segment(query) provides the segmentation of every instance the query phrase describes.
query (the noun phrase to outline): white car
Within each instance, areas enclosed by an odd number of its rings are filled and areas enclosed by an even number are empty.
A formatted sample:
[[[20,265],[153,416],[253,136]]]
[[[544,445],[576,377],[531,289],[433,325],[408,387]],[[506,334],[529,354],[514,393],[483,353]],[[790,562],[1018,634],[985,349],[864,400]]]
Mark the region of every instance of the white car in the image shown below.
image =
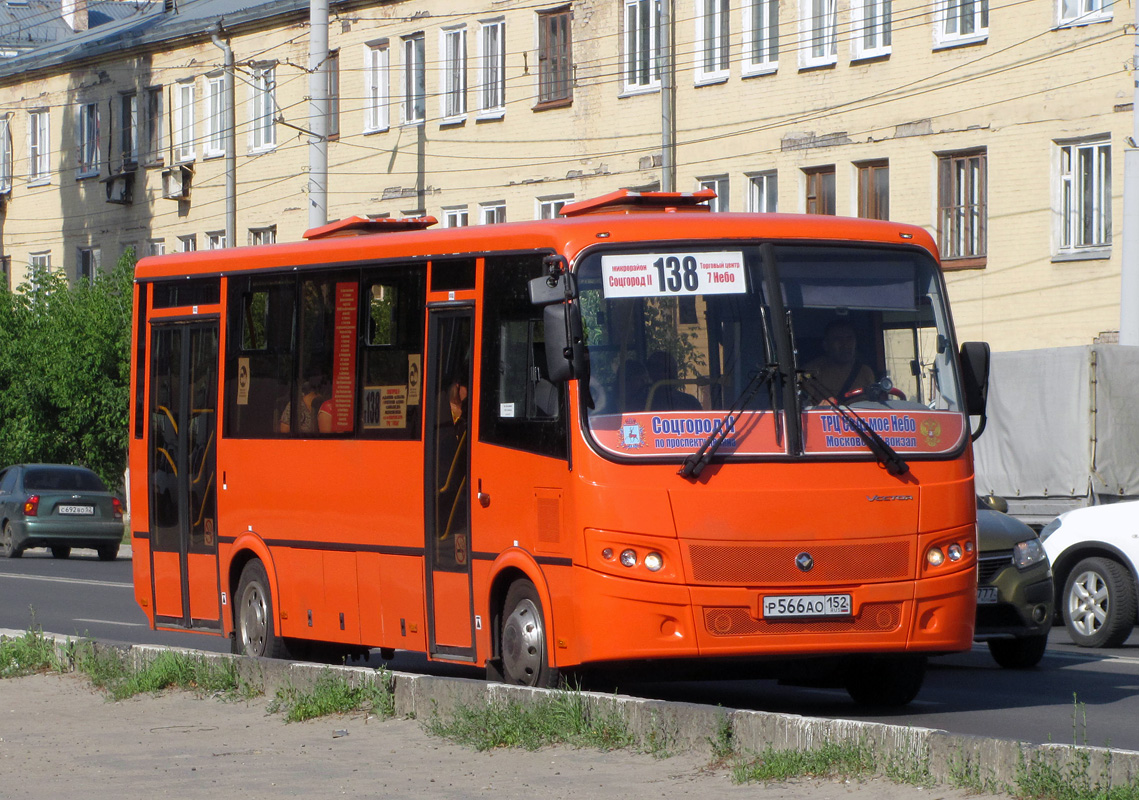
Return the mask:
[[[1064,513],[1047,525],[1039,534],[1053,570],[1057,607],[1074,642],[1083,647],[1117,647],[1130,636],[1137,621],[1137,577],[1139,573],[1139,500],[1086,507]]]

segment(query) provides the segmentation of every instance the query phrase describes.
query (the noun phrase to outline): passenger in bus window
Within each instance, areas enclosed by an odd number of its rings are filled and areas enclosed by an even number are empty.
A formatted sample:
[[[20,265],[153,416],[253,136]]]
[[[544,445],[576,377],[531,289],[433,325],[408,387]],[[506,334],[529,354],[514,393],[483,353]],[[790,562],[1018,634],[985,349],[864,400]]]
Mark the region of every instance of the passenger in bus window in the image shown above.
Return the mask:
[[[305,434],[318,432],[318,412],[323,401],[322,391],[325,387],[326,381],[320,373],[314,373],[301,384],[300,397],[297,418],[297,432]],[[290,400],[285,406],[280,416],[279,427],[281,433],[290,433],[292,405]]]
[[[856,327],[849,321],[842,319],[834,319],[827,324],[822,339],[823,354],[807,363],[806,370],[815,379],[807,383],[807,391],[815,402],[824,402],[828,397],[841,400],[850,392],[869,387],[875,380],[873,371],[858,359],[858,345]]]

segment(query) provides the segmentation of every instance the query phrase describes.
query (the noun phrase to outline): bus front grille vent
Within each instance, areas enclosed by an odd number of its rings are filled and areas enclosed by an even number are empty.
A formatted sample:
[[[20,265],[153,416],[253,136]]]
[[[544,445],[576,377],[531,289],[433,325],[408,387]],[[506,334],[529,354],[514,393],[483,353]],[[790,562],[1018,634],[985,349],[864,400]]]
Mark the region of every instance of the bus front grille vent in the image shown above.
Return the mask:
[[[887,632],[897,630],[901,624],[902,612],[901,603],[865,603],[858,617],[842,619],[810,620],[771,620],[755,619],[748,608],[732,607],[705,607],[703,612],[706,629],[712,636],[729,636],[808,633],[828,634],[854,632]]]
[[[913,569],[911,543],[905,539],[896,541],[823,544],[756,545],[690,544],[689,549],[693,579],[701,583],[741,585],[771,584],[778,585],[880,582],[913,579]],[[807,573],[796,567],[796,556],[808,549],[813,560],[813,567]]]

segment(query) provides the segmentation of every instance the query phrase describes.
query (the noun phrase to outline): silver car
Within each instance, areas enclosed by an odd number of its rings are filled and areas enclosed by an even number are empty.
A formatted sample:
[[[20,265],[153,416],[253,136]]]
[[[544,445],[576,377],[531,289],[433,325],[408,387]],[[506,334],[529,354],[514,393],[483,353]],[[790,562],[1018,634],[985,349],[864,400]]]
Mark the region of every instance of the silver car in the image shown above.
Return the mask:
[[[28,548],[47,547],[55,558],[67,558],[74,547],[95,549],[100,560],[108,561],[116,559],[124,533],[122,502],[110,492],[95,473],[83,467],[46,464],[11,465],[0,471],[0,549],[7,558],[18,558]]]

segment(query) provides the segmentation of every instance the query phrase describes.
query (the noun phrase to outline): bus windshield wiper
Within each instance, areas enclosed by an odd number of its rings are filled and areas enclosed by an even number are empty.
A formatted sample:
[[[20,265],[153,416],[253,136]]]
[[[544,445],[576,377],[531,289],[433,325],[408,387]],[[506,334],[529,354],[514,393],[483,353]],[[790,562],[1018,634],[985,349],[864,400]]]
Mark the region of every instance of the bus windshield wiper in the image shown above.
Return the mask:
[[[736,416],[744,409],[759,389],[777,373],[776,367],[769,365],[754,372],[735,401],[730,406],[722,419],[718,421],[712,431],[704,441],[701,447],[694,453],[686,457],[678,474],[689,479],[697,479],[727,437],[734,424]]]
[[[836,399],[830,396],[825,386],[808,372],[798,372],[802,383],[814,389],[819,396],[844,419],[848,426],[857,433],[874,455],[877,460],[891,475],[900,476],[909,472],[909,465],[896,450],[877,433],[872,426],[851,407],[845,403],[840,404]]]

